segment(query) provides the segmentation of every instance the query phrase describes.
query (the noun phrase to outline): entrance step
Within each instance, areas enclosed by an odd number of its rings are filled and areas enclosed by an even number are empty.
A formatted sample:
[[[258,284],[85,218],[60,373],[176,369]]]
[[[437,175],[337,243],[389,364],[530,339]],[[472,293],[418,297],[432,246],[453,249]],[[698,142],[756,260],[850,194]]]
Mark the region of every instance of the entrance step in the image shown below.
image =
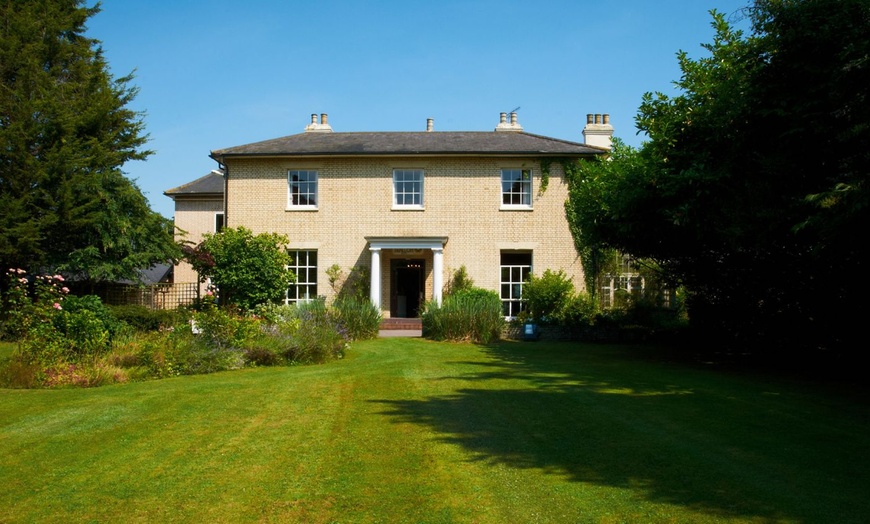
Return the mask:
[[[422,320],[419,318],[386,318],[381,321],[380,330],[422,330]]]

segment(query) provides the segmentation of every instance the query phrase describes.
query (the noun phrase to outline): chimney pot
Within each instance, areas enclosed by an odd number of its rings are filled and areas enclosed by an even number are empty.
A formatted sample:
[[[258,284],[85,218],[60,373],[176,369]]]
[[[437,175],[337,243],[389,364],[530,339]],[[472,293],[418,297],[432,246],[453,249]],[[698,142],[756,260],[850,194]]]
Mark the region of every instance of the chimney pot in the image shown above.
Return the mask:
[[[427,120],[427,124],[426,131],[429,132],[433,131],[434,129],[434,119],[432,118],[428,118]]]
[[[332,128],[328,124],[328,118],[326,113],[320,114],[320,120],[318,123],[318,115],[314,112],[311,116],[311,123],[305,126],[304,132],[332,132]]]
[[[583,130],[584,143],[588,145],[610,149],[612,145],[613,128],[610,122],[610,113],[603,114],[587,114],[587,123]]]
[[[510,122],[508,122],[507,117],[507,113],[501,111],[500,116],[500,122],[494,131],[501,132],[522,132],[523,128],[517,122],[517,117],[516,112],[510,112]]]

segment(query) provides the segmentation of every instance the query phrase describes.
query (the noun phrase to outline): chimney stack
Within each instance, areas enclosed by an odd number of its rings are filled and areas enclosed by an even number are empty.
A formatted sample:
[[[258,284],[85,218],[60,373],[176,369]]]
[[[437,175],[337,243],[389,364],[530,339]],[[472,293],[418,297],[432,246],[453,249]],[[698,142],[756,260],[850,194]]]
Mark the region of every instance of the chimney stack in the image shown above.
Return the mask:
[[[587,114],[587,122],[582,132],[584,137],[584,144],[609,149],[612,147],[612,138],[614,130],[610,122],[610,114]]]
[[[518,124],[517,119],[517,112],[510,112],[510,123],[507,122],[507,113],[503,112],[500,115],[500,121],[498,125],[495,129],[496,132],[522,132],[523,130],[522,126]]]
[[[315,132],[324,133],[333,132],[332,128],[328,123],[328,116],[325,112],[320,115],[320,120],[318,123],[318,114],[311,114],[311,123],[306,126],[304,130],[307,133],[311,132]]]

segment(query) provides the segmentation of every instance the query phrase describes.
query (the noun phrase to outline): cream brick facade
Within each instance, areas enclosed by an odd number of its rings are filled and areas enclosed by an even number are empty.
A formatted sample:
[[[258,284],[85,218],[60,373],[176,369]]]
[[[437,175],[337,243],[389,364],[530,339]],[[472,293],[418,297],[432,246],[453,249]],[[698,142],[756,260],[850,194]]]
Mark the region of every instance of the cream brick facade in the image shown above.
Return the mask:
[[[224,214],[223,177],[219,172],[213,172],[188,184],[164,192],[175,201],[175,210],[174,223],[176,227],[176,241],[188,243],[195,245],[201,242],[205,233],[215,233],[219,223],[218,214],[222,218]],[[174,283],[198,283],[198,276],[189,264],[182,261],[177,264],[174,271]],[[205,284],[201,284],[199,292],[204,292]]]
[[[223,213],[224,204],[222,199],[206,199],[188,200],[176,199],[175,214],[175,226],[181,230],[176,233],[176,241],[198,244],[202,241],[204,233],[214,233],[216,229],[216,215]],[[181,262],[175,268],[175,282],[197,282],[197,274],[187,262]]]
[[[318,293],[330,299],[334,293],[327,284],[326,269],[334,263],[345,269],[355,265],[369,266],[371,257],[366,237],[414,238],[425,237],[444,237],[443,261],[445,283],[453,271],[464,265],[477,286],[498,291],[500,282],[500,256],[502,251],[523,251],[532,253],[533,272],[564,269],[579,289],[583,284],[582,269],[565,216],[564,203],[569,192],[559,164],[553,162],[547,189],[541,192],[541,165],[535,158],[405,158],[304,159],[241,159],[229,161],[227,222],[230,227],[245,226],[256,233],[274,232],[288,235],[291,249],[315,249],[318,254]],[[532,169],[532,207],[527,210],[502,209],[501,168]],[[423,259],[427,300],[433,297],[433,255],[431,249],[415,251],[386,250],[382,255],[381,302],[385,316],[389,316],[391,294],[390,259]],[[393,210],[393,169],[423,169],[423,210]],[[318,210],[294,210],[288,207],[288,170],[315,169],[318,173]]]

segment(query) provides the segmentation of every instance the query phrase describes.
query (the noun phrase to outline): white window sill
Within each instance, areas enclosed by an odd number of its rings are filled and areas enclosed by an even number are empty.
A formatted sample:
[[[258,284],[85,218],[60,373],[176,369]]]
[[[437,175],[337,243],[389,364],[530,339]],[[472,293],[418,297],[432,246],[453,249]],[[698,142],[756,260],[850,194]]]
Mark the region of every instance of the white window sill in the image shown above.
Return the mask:
[[[502,211],[533,211],[533,207],[529,205],[501,205],[499,209]]]
[[[423,211],[426,209],[422,206],[398,206],[394,205],[391,209],[393,211]]]
[[[285,208],[285,211],[289,212],[304,211],[318,211],[318,207],[316,206],[292,206]]]

